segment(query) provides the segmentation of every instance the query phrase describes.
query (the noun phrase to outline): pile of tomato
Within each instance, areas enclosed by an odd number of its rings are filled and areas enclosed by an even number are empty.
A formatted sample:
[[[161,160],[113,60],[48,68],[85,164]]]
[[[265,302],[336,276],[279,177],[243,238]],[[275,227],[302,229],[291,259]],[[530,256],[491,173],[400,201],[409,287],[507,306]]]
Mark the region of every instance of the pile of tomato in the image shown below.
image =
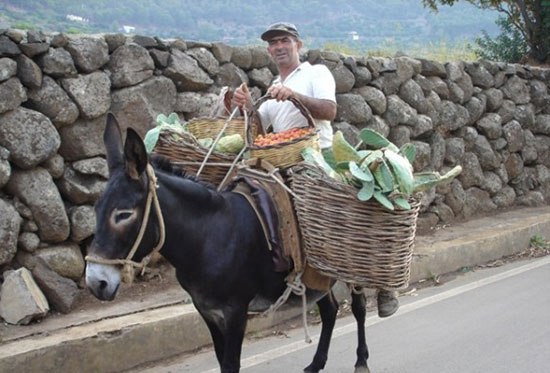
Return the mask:
[[[288,130],[275,133],[271,133],[264,135],[258,135],[255,140],[254,143],[255,146],[262,147],[276,145],[283,143],[288,142],[294,139],[299,138],[308,134],[314,130],[311,128],[293,128]]]

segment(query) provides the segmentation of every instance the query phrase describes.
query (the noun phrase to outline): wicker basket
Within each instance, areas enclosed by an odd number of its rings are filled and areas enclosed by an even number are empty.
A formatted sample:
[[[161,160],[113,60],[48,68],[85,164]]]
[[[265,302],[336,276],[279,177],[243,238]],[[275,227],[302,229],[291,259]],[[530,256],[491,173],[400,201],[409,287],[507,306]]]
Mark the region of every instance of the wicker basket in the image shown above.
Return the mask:
[[[319,136],[318,131],[315,127],[313,119],[307,108],[301,102],[293,98],[288,99],[295,105],[306,118],[309,127],[314,128],[312,132],[290,141],[271,146],[261,147],[252,145],[256,136],[250,133],[248,137],[249,146],[251,157],[264,159],[276,167],[284,168],[288,168],[297,164],[303,160],[301,153],[303,149],[310,147],[320,151],[319,142]],[[257,101],[255,105],[256,107],[272,97],[264,96]]]
[[[204,159],[208,152],[208,149],[202,147],[192,135],[185,133],[176,133],[169,131],[162,131],[153,152],[167,158],[176,165],[180,166],[187,171],[195,175],[199,169]],[[235,160],[236,155],[221,152],[214,150],[210,156],[205,166],[200,175],[200,179],[207,181],[215,185],[219,185],[229,170],[233,161]]]
[[[204,117],[191,119],[187,124],[188,129],[197,139],[210,138],[215,139],[222,129],[228,118],[205,118]],[[246,135],[245,130],[245,119],[232,119],[226,129],[224,135],[240,134],[244,140]],[[251,125],[250,131],[252,135],[255,138],[257,134],[257,129],[256,125]]]
[[[420,203],[415,199],[410,198],[411,210],[388,210],[375,201],[361,202],[356,197],[357,189],[338,182],[325,175],[323,171],[305,162],[292,169],[291,176],[291,188],[299,198],[295,198],[295,206],[301,230],[307,261],[310,265],[326,275],[353,284],[371,288],[398,289],[408,286],[416,226]]]

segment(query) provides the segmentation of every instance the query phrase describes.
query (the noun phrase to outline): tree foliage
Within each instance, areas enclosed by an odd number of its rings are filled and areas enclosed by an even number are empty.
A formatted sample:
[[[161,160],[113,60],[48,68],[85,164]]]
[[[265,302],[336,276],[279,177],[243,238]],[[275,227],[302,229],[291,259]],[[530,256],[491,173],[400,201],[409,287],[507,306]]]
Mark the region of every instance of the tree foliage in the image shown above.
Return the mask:
[[[521,58],[529,52],[526,40],[519,30],[512,24],[508,18],[504,17],[500,17],[496,22],[501,29],[502,33],[495,38],[490,37],[486,31],[483,31],[482,37],[476,38],[475,43],[477,47],[474,52],[480,57],[487,60],[500,61],[515,63],[519,62]]]
[[[526,42],[529,49],[529,54],[539,62],[550,61],[550,0],[506,0],[502,1],[492,0],[464,0],[483,9],[494,9],[504,14],[509,24],[514,26],[521,34]],[[423,4],[437,11],[438,5],[447,5],[452,6],[461,0],[422,0]]]

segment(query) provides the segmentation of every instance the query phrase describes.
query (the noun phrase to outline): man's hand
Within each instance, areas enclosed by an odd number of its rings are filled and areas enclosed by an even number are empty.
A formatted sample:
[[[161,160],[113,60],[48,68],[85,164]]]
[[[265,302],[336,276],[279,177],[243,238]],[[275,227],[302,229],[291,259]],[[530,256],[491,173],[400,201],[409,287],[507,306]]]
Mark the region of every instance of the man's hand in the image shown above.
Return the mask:
[[[291,97],[295,97],[296,95],[294,91],[288,87],[281,85],[275,85],[270,87],[267,91],[268,94],[277,101],[285,101]]]
[[[252,99],[249,91],[245,83],[242,83],[235,91],[233,95],[233,103],[241,109],[241,113],[244,107],[248,110],[252,110]]]

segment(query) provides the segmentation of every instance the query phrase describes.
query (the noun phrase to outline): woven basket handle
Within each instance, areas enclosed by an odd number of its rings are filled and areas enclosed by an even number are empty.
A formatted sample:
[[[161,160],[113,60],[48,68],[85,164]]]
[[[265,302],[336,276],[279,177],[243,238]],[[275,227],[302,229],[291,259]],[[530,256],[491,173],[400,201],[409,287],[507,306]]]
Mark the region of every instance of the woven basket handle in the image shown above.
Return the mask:
[[[315,123],[313,118],[310,112],[303,104],[303,103],[296,98],[290,97],[288,101],[292,102],[301,113],[305,117],[310,128],[315,128]],[[267,94],[258,99],[253,105],[255,111],[265,102],[269,100],[274,98]],[[251,137],[250,131],[249,130],[247,133],[248,140],[251,145],[255,141]]]

